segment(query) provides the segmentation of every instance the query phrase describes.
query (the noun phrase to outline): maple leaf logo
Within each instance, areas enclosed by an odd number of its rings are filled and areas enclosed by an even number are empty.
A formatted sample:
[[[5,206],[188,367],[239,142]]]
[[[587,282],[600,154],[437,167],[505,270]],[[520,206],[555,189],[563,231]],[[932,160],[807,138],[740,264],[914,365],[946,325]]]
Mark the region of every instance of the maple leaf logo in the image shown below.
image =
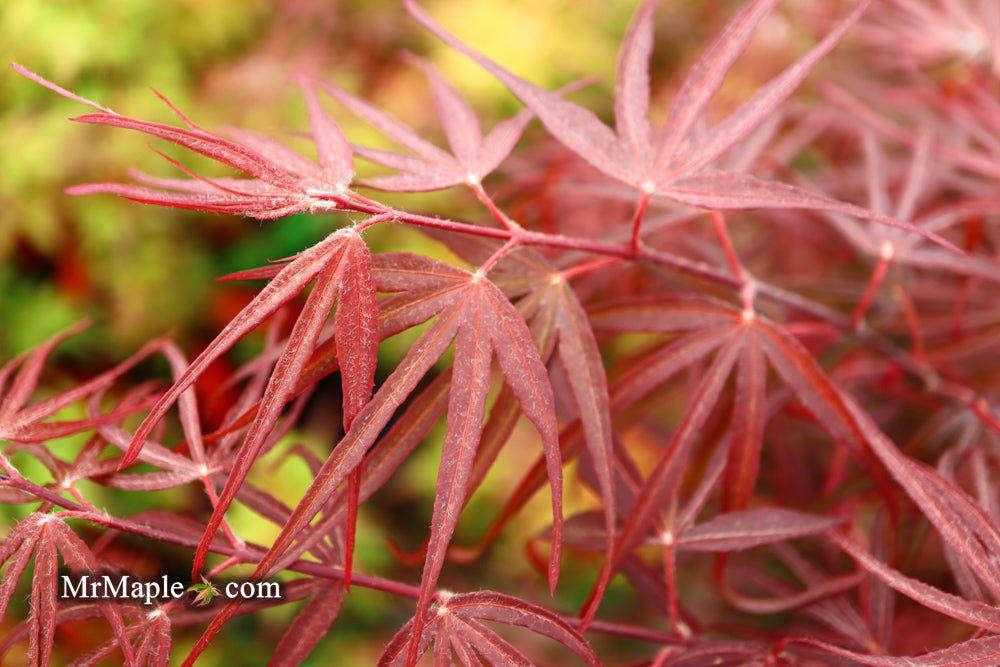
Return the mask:
[[[192,604],[202,606],[206,606],[221,594],[220,590],[209,580],[203,575],[201,575],[201,583],[195,583],[190,585],[186,590],[194,595]]]

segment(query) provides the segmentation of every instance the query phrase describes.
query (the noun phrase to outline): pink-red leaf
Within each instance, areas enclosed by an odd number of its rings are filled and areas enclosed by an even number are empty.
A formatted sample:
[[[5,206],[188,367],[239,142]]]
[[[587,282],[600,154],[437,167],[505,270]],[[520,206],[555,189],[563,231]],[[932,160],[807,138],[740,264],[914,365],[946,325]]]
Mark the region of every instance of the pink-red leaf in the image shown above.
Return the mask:
[[[441,27],[412,0],[406,0],[406,8],[415,19],[452,47],[468,56],[500,80],[518,96],[557,138],[601,171],[627,182],[634,180],[631,176],[634,169],[631,158],[621,147],[617,136],[591,112],[564,99],[556,93],[543,89],[514,74],[467,46]]]
[[[185,373],[160,399],[136,431],[132,443],[121,464],[122,469],[132,463],[152,429],[181,394],[196,381],[206,368],[241,338],[260,324],[303,289],[313,278],[340,255],[346,237],[356,232],[348,230],[335,232],[319,243],[300,254],[295,260],[285,266],[229,324],[203,352],[194,360]]]
[[[304,156],[271,137],[240,128],[226,127],[221,130],[236,140],[287,171],[301,178],[313,177],[317,171],[316,164]],[[221,179],[212,179],[217,181]]]
[[[77,95],[45,79],[37,74],[18,64],[14,63],[10,63],[11,67],[21,75],[37,83],[42,86],[51,90],[66,98],[79,102],[107,114],[116,115],[116,113],[109,108],[104,107],[92,101]]]
[[[334,321],[334,335],[342,381],[343,424],[346,432],[356,416],[371,397],[378,360],[378,309],[371,257],[368,248],[358,235],[353,235],[345,244],[342,260],[337,270],[336,279],[340,284],[340,295]],[[348,482],[348,514],[345,529],[346,540],[345,553],[345,585],[349,587],[352,567],[356,525],[361,483],[361,473],[359,469],[352,472]]]
[[[447,428],[437,479],[430,537],[421,580],[421,588],[408,650],[410,663],[415,663],[425,612],[429,607],[452,535],[466,498],[466,489],[473,461],[482,431],[486,400],[490,382],[491,341],[485,329],[488,325],[483,311],[489,307],[479,289],[472,287],[463,311],[463,321],[457,332],[455,347],[455,361],[452,374],[452,387],[449,398]]]
[[[648,67],[653,44],[653,11],[656,3],[651,0],[645,0],[639,7],[622,42],[618,56],[615,98],[615,110],[616,130],[619,137],[628,148],[641,170],[648,171],[651,166],[651,130],[647,116],[649,109],[649,83]]]
[[[5,365],[0,374],[5,382],[0,382],[0,393],[2,393],[7,379],[16,367],[21,367],[10,387],[6,392],[0,405],[0,420],[5,421],[11,419],[16,412],[22,409],[35,389],[45,361],[58,344],[84,330],[89,324],[86,320],[82,320],[69,328],[53,336],[32,350],[23,359],[15,359]]]
[[[244,214],[262,220],[274,219],[309,209],[314,200],[303,195],[291,195],[281,192],[261,195],[251,194],[233,194],[222,191],[212,194],[202,192],[182,193],[173,193],[140,186],[116,183],[90,183],[66,188],[65,192],[74,195],[85,195],[101,193],[114,194],[136,202],[191,210],[198,210],[223,214]]]
[[[492,665],[499,667],[532,667],[533,663],[528,657],[492,630],[479,623],[459,618],[450,619],[455,626],[454,637],[473,648]]]
[[[994,632],[1000,631],[1000,610],[993,606],[977,601],[969,601],[907,576],[879,561],[848,537],[832,531],[828,536],[864,568],[896,590],[927,607],[966,623]]]
[[[87,114],[72,119],[79,122],[100,124],[134,130],[170,141],[222,163],[233,167],[284,190],[304,194],[304,189],[297,180],[280,167],[246,147],[213,134],[200,130],[186,130],[163,124],[107,114]]]
[[[337,124],[322,109],[311,85],[307,80],[301,79],[300,85],[307,104],[314,141],[324,182],[336,188],[346,189],[354,175],[353,156],[350,146]]]
[[[86,326],[86,320],[55,336],[36,350],[10,362],[0,369],[0,393],[15,368],[21,365],[21,370],[5,399],[0,417],[0,438],[20,442],[40,442],[84,431],[104,423],[115,421],[146,406],[144,400],[124,401],[110,413],[80,420],[60,422],[46,422],[42,421],[68,405],[106,389],[118,378],[154,352],[162,348],[164,344],[162,340],[154,340],[146,344],[138,352],[109,370],[61,392],[28,406],[23,407],[36,385],[41,365],[55,344]]]
[[[58,555],[62,555],[64,563],[74,573],[96,572],[99,567],[96,559],[85,544],[57,516],[35,512],[17,523],[0,546],[0,566],[6,562],[8,566],[0,584],[0,621],[4,617],[13,591],[32,554],[35,558],[29,616],[26,625],[26,631],[29,638],[28,658],[33,664],[46,665],[50,663],[58,610],[56,600]],[[119,608],[110,602],[98,606],[111,626],[114,636],[113,641],[121,648],[124,662],[130,665],[133,661],[133,654]]]
[[[459,93],[446,81],[432,64],[420,57],[407,53],[405,57],[406,61],[418,67],[423,71],[431,86],[435,107],[453,155],[464,165],[471,166],[477,161],[482,137],[480,125],[475,112]]]
[[[413,253],[394,252],[377,254],[373,258],[377,292],[392,292],[415,291],[425,289],[436,289],[449,286],[458,288],[468,282],[468,272],[437,260]]]
[[[269,380],[257,414],[233,462],[227,482],[220,495],[195,556],[192,568],[192,581],[200,575],[211,541],[227,510],[258,456],[268,436],[276,423],[285,404],[294,391],[314,348],[333,303],[337,288],[338,264],[343,255],[343,249],[339,250],[321,267],[315,284],[295,325],[283,352]]]
[[[740,359],[736,385],[736,393],[723,496],[723,506],[728,510],[747,508],[751,500],[759,469],[766,413],[766,365],[756,329],[751,328],[746,332],[745,345]]]
[[[829,652],[862,664],[878,667],[993,667],[1000,663],[1000,636],[988,636],[955,644],[944,649],[913,656],[889,656],[867,655],[813,639],[801,638],[794,639],[794,643],[804,643],[819,647]]]
[[[663,510],[668,499],[676,491],[696,437],[713,410],[742,345],[741,337],[730,335],[730,339],[719,352],[692,396],[689,405],[664,452],[643,485],[615,543],[614,562],[616,567],[628,556],[635,545],[641,540],[659,512]],[[585,618],[592,618],[604,594],[604,589],[595,588],[585,611]]]
[[[709,102],[721,85],[725,75],[746,47],[758,25],[776,4],[778,0],[755,0],[744,5],[730,21],[719,36],[689,71],[672,105],[657,158],[657,165],[665,165],[672,159],[706,109]]]
[[[562,518],[562,468],[554,399],[546,369],[533,342],[530,330],[517,310],[497,288],[484,280],[480,280],[484,309],[484,323],[496,354],[497,360],[508,384],[520,402],[524,414],[541,435],[550,486],[553,517],[552,542],[548,574],[550,591],[554,592],[558,578],[561,548]]]
[[[600,577],[610,577],[613,557],[612,549],[616,526],[617,512],[614,483],[614,460],[610,408],[606,377],[599,348],[586,314],[569,285],[563,280],[553,287],[555,303],[555,326],[558,332],[558,350],[574,399],[600,492],[605,516],[606,546],[605,562]]]
[[[271,574],[271,568],[291,544],[301,528],[313,518],[327,499],[359,462],[396,410],[414,389],[419,381],[449,346],[462,319],[461,302],[452,304],[438,316],[429,328],[411,348],[400,364],[361,411],[352,424],[351,428],[324,463],[311,485],[267,554],[260,562],[256,573],[265,576]]]
[[[938,472],[924,464],[911,460],[901,453],[851,398],[843,396],[844,405],[873,450],[898,483],[902,486],[958,557],[976,573],[995,595],[1000,593],[997,574],[1000,561],[1000,534],[995,523],[978,504],[956,485],[942,477]]]
[[[338,614],[343,600],[344,586],[338,582],[320,582],[317,592],[301,610],[280,640],[269,661],[268,665],[297,665],[304,661],[323,638]]]
[[[372,258],[367,246],[358,234],[345,238],[343,255],[337,269],[336,279],[339,285],[339,298],[334,320],[334,333],[343,386],[344,425],[348,428],[356,415],[371,396],[378,359],[377,353],[378,343],[377,326],[378,308]]]
[[[600,661],[580,634],[562,619],[544,608],[512,596],[490,591],[478,591],[451,596],[444,604],[458,616],[519,626],[541,635],[546,636],[564,645],[585,661],[589,665],[599,665]]]
[[[911,224],[850,204],[842,202],[784,183],[764,180],[745,174],[707,169],[702,169],[694,173],[667,180],[657,186],[657,193],[686,204],[712,209],[786,208],[831,211],[871,220],[918,234],[959,254],[965,254],[951,243],[934,233],[915,227]]]
[[[746,102],[726,118],[710,129],[704,139],[691,146],[683,155],[678,156],[677,161],[683,164],[677,171],[687,172],[705,165],[723,153],[765,121],[776,109],[798,86],[821,59],[837,44],[871,4],[872,0],[860,0],[854,11],[839,24],[818,44],[777,77],[761,88]],[[774,4],[773,0],[761,0],[743,11],[750,12],[762,7],[769,9]]]
[[[770,363],[784,382],[833,438],[848,445],[854,455],[869,473],[889,504],[890,511],[896,511],[896,494],[889,481],[885,467],[879,465],[872,450],[875,446],[870,437],[866,437],[858,420],[857,411],[851,409],[848,397],[835,385],[801,343],[764,318],[758,317],[753,320],[763,348]],[[887,467],[892,473],[892,465]]]
[[[602,663],[580,634],[565,621],[542,607],[508,595],[484,590],[470,593],[440,595],[437,608],[427,611],[417,650],[416,657],[425,653],[431,641],[435,642],[435,660],[448,659],[452,648],[464,664],[475,665],[488,664],[502,666],[514,664],[532,665],[531,660],[480,621],[484,621],[523,627],[537,634],[553,639],[572,651],[589,666],[596,667]],[[412,618],[393,638],[386,647],[379,661],[379,665],[404,665],[405,647],[416,640],[414,632],[415,622]],[[449,660],[438,664],[450,665],[454,663]]]
[[[836,517],[816,515],[781,508],[773,507],[738,511],[719,515],[708,521],[685,530],[676,541],[677,548],[690,551],[726,553],[797,538],[821,534],[841,524],[842,520]]]
[[[152,667],[167,667],[170,663],[170,658],[172,643],[170,618],[166,612],[146,614],[146,625],[142,630],[138,640],[135,645],[136,660],[137,664]]]
[[[377,128],[383,133],[402,146],[408,149],[429,163],[434,164],[448,164],[454,162],[453,158],[445,151],[425,140],[407,127],[376,107],[348,93],[339,87],[329,82],[320,82],[325,91],[351,112]]]
[[[56,599],[56,585],[57,563],[56,547],[54,541],[43,537],[38,542],[35,552],[35,561],[30,604],[31,610],[28,621],[29,645],[26,657],[31,664],[48,665],[51,660],[51,654],[55,631],[55,618],[57,610]],[[41,531],[46,532],[47,528],[43,527]]]

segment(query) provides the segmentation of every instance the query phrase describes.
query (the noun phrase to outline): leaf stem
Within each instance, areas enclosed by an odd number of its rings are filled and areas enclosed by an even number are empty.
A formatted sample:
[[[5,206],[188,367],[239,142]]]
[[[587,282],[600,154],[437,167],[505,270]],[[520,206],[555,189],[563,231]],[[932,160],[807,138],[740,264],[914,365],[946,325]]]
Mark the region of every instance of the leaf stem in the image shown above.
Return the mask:
[[[651,196],[651,192],[644,192],[637,205],[631,225],[631,236],[630,247],[633,252],[637,252],[640,247],[640,232],[641,224]]]
[[[620,264],[625,259],[618,257],[611,257],[609,258],[602,258],[572,266],[566,269],[561,272],[563,279],[569,279],[590,272]]]
[[[514,231],[522,229],[520,225],[508,216],[497,206],[495,202],[485,190],[479,180],[469,182],[470,186],[480,201],[489,211],[494,218],[507,230]]]
[[[878,288],[881,284],[887,271],[888,267],[892,260],[892,246],[887,244],[884,248],[873,272],[865,291],[852,316],[852,324],[856,329],[860,326],[865,314],[869,308],[873,300]]]
[[[476,274],[483,277],[496,263],[500,259],[511,250],[520,245],[520,238],[517,236],[513,236],[502,246],[498,249],[488,258],[483,263],[478,269]]]
[[[728,265],[734,276],[741,278],[744,276],[744,270],[734,250],[723,214],[717,210],[712,210],[710,213],[714,227],[722,245]]]

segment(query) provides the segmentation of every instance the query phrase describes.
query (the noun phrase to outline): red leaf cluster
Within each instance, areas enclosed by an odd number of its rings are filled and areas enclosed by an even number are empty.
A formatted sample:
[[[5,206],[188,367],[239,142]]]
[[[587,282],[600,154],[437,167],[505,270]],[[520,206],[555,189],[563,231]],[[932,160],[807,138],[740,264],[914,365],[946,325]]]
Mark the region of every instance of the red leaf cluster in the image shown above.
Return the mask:
[[[996,179],[1000,18],[993,2],[857,1],[823,29],[811,48],[717,121],[711,104],[759,29],[773,19],[778,0],[745,1],[676,85],[663,127],[652,125],[657,89],[650,66],[658,20],[655,1],[641,1],[620,47],[611,126],[569,98],[577,86],[550,92],[513,73],[445,30],[413,0],[403,2],[413,19],[508,87],[526,108],[484,133],[475,110],[429,61],[408,53],[402,58],[425,73],[448,150],[334,84],[301,79],[317,161],[253,131],[205,131],[167,102],[184,127],[129,118],[76,95],[15,64],[20,75],[96,110],[75,121],[128,129],[179,145],[244,174],[238,178],[204,178],[167,157],[188,176],[174,180],[134,173],[139,184],[97,183],[71,187],[70,194],[111,193],[144,203],[271,219],[302,212],[343,214],[343,226],[291,258],[223,277],[267,282],[191,363],[174,343],[156,339],[114,368],[69,388],[46,385],[43,365],[78,325],[0,367],[0,501],[33,506],[0,545],[0,619],[14,607],[20,578],[34,562],[25,619],[0,646],[0,655],[26,640],[29,661],[47,665],[57,652],[58,627],[104,616],[110,628],[80,664],[111,658],[138,665],[193,664],[236,615],[304,599],[305,603],[275,647],[270,664],[299,664],[330,634],[353,585],[392,593],[411,616],[384,648],[381,664],[529,665],[555,654],[593,666],[620,659],[603,634],[638,643],[648,665],[996,665],[1000,659],[1000,416],[995,405],[1000,312],[990,295],[1000,277]],[[296,572],[281,600],[234,600],[201,609],[172,599],[154,608],[55,602],[58,566],[89,573],[117,565],[108,553],[124,533],[190,549],[192,582],[251,564],[253,583]],[[427,541],[393,578],[375,576],[354,552],[359,512],[393,481],[441,421],[444,433],[430,513],[417,522]],[[458,564],[479,569],[469,589],[523,585],[524,573],[489,561],[500,537],[511,535],[537,491],[551,497],[549,527],[528,540],[524,565],[537,567],[552,599],[533,589],[444,591],[439,583],[463,582]],[[213,363],[269,320],[264,350],[233,373],[225,390],[236,397],[218,430],[205,432],[195,385]],[[363,188],[406,193],[469,187],[483,208],[471,221],[404,210],[360,193]],[[87,496],[94,484],[140,493],[183,487],[204,503],[192,517],[168,507],[130,517]],[[340,389],[339,436],[319,453],[297,441],[316,387],[336,372]],[[364,230],[394,222],[416,228],[451,250],[458,266],[409,252],[371,253]],[[456,545],[455,534],[471,497],[501,477],[502,507],[474,544]],[[259,479],[267,453],[308,466],[312,480],[291,506]],[[316,93],[322,91],[400,146],[394,152],[350,144]],[[270,544],[251,543],[226,517],[237,503],[277,527]],[[590,594],[581,609],[571,609],[559,576],[565,563],[589,573]],[[379,342],[410,329],[417,332],[401,361],[380,376]],[[157,352],[171,369],[167,388],[129,379],[132,368]],[[848,63],[823,86],[821,99],[796,92],[823,58]],[[506,161],[536,117],[548,136]],[[186,656],[171,654],[178,631],[196,625],[200,636]],[[356,180],[354,158],[372,161],[395,172]],[[80,518],[104,533],[89,546],[66,524]],[[24,455],[40,462],[54,481],[37,480],[17,466]],[[958,57],[961,65],[935,86],[939,60]],[[81,402],[86,418],[52,422],[58,412]],[[85,444],[70,458],[57,440],[78,433]],[[897,17],[912,43],[895,45],[888,30]],[[406,583],[405,566],[422,563],[418,585]],[[603,605],[616,574],[628,585]],[[839,43],[882,52],[833,53]],[[516,430],[521,416],[532,424],[529,437]],[[788,17],[812,18],[801,6]]]

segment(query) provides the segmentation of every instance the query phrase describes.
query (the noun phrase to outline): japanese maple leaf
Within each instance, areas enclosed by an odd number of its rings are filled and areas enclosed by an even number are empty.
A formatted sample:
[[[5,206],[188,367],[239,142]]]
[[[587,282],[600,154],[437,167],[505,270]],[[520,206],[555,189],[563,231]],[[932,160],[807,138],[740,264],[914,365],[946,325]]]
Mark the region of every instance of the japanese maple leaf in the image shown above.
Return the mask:
[[[981,199],[990,188],[984,188],[984,180],[991,185],[1000,175],[1000,147],[995,138],[1000,131],[1000,105],[990,87],[978,82],[963,88],[963,96],[946,97],[936,93],[929,95],[924,91],[888,90],[856,82],[852,93],[830,83],[824,85],[825,96],[838,107],[880,135],[909,147],[915,154],[918,150],[922,132],[929,132],[934,136],[933,154],[962,173],[974,175],[973,179],[951,178],[971,200]],[[861,99],[877,96],[893,102],[893,110],[904,117],[900,120],[870,106]]]
[[[148,400],[143,395],[136,399],[122,402],[110,413],[86,419],[69,421],[43,421],[60,410],[82,399],[100,392],[110,386],[115,380],[163,345],[163,341],[155,340],[148,343],[137,353],[115,367],[87,381],[31,405],[26,405],[35,391],[45,363],[54,348],[62,341],[80,332],[88,326],[88,322],[84,320],[57,334],[35,348],[10,361],[0,369],[0,439],[23,443],[42,442],[87,430],[101,424],[115,421],[148,405]]]
[[[491,270],[491,281],[509,297],[521,297],[517,307],[529,324],[536,345],[546,363],[559,362],[564,370],[571,399],[582,428],[583,437],[596,479],[596,488],[602,500],[606,532],[614,534],[617,505],[612,485],[613,472],[612,433],[606,375],[597,342],[584,309],[572,287],[555,266],[535,251],[521,248],[502,257]],[[492,239],[428,231],[428,235],[441,241],[460,257],[473,265],[487,261],[500,246]],[[514,407],[512,396],[501,392],[491,412],[501,424],[505,413]],[[475,487],[482,481],[485,469],[474,475]],[[502,441],[511,431],[500,428],[498,438]],[[564,454],[568,458],[576,453],[566,447]],[[610,570],[604,569],[601,576],[609,576]],[[507,420],[512,423],[516,412]]]
[[[963,490],[932,468],[903,454],[853,398],[833,383],[816,362],[795,339],[760,317],[753,317],[742,341],[743,368],[748,368],[750,358],[763,353],[783,381],[828,433],[879,462],[875,482],[880,483],[878,475],[890,475],[921,510],[968,573],[982,583],[994,598],[1000,595],[1000,587],[997,564],[1000,560],[1000,532],[991,516]],[[846,535],[832,530],[827,536],[866,570],[890,587],[929,608],[995,633],[1000,628],[1000,615],[995,606],[976,600],[968,600],[907,576],[883,562]],[[619,548],[636,540],[635,528],[649,522],[649,500],[664,491],[663,481],[676,482],[678,471],[671,462],[662,467],[659,463],[644,484],[631,515],[618,538]],[[722,357],[717,357],[711,370],[700,383],[699,391],[713,382]],[[749,403],[760,405],[763,387],[754,385]],[[672,448],[661,462],[677,458]],[[687,429],[686,420],[674,435]],[[890,511],[895,502],[888,496]]]
[[[931,428],[925,430],[925,434],[948,439],[944,442],[951,443],[939,458],[935,469],[948,481],[961,488],[960,480],[965,479],[977,480],[969,492],[994,523],[999,515],[997,504],[998,500],[984,480],[989,480],[992,476],[990,471],[995,460],[994,448],[1000,436],[985,424],[975,408],[953,406],[938,415],[928,424]],[[967,563],[956,555],[953,547],[946,547],[946,558],[958,588],[965,598],[995,602],[998,598],[990,583],[982,582]]]
[[[739,11],[712,46],[692,68],[676,97],[663,130],[654,131],[647,118],[649,107],[648,63],[652,48],[654,0],[643,1],[625,37],[619,54],[615,106],[616,129],[607,128],[593,113],[514,74],[461,42],[438,24],[412,0],[405,0],[407,9],[422,24],[448,44],[471,58],[511,89],[557,139],[603,173],[636,189],[646,202],[651,196],[661,196],[689,205],[713,209],[782,208],[832,210],[917,232],[957,251],[948,241],[898,220],[783,183],[760,179],[744,173],[714,169],[711,164],[767,121],[821,59],[827,54],[867,9],[872,0],[861,0],[855,10],[818,44],[784,72],[765,85],[729,116],[701,133],[697,127],[704,119],[708,104],[723,82],[724,76],[750,41],[755,29],[778,0],[753,0]]]
[[[135,667],[169,667],[172,641],[171,633],[172,620],[168,612],[159,607],[150,611],[137,606],[119,605],[124,616],[135,620],[125,627],[125,633],[132,642]],[[81,656],[71,664],[80,665],[98,664],[99,661],[115,659],[119,647],[117,639],[112,638],[93,650]],[[99,615],[100,605],[75,605],[61,608],[56,615],[56,624],[74,621],[82,621]],[[22,634],[23,623],[21,627],[14,630],[8,638],[8,643]],[[0,657],[2,659],[4,647],[0,647]]]
[[[238,141],[233,141],[195,125],[165,98],[161,97],[186,126],[182,128],[126,117],[66,90],[19,65],[11,64],[18,73],[68,98],[95,108],[99,113],[80,116],[72,120],[134,130],[169,141],[250,175],[251,179],[205,178],[190,172],[173,160],[165,158],[190,175],[191,179],[163,179],[132,171],[133,176],[148,187],[116,183],[95,183],[73,186],[66,190],[71,194],[111,193],[143,203],[220,213],[243,214],[262,220],[272,219],[308,210],[321,201],[342,202],[354,173],[350,146],[333,120],[323,112],[309,83],[303,78],[301,85],[306,100],[319,160],[318,165],[272,139],[246,131],[233,131]]]
[[[17,583],[34,554],[34,566],[28,625],[29,644],[27,658],[31,664],[46,665],[50,664],[57,620],[57,580],[58,558],[60,554],[66,566],[76,573],[93,573],[99,570],[98,561],[84,542],[58,517],[52,514],[33,513],[15,525],[0,546],[0,565],[8,565],[0,584],[0,622],[6,613]],[[99,607],[110,624],[126,663],[131,664],[134,658],[132,648],[127,637],[121,612],[114,603],[104,603]]]
[[[276,364],[244,440],[233,460],[227,482],[221,493],[193,563],[193,578],[199,574],[204,564],[209,545],[227,510],[271,434],[285,404],[299,389],[299,381],[315,349],[335,300],[334,334],[344,390],[344,421],[348,426],[371,396],[377,359],[376,303],[370,253],[356,230],[350,228],[336,232],[282,266],[267,285],[195,360],[157,403],[137,430],[120,465],[121,470],[137,458],[154,426],[214,360],[291,299],[311,281],[315,283]]]
[[[689,406],[654,468],[636,492],[624,522],[615,537],[611,571],[616,571],[648,534],[677,491],[699,435],[717,403],[728,378],[734,374],[740,400],[735,403],[726,468],[726,508],[740,510],[749,504],[759,471],[767,394],[766,372],[768,364],[830,435],[847,443],[890,505],[895,505],[895,494],[875,453],[812,356],[793,337],[776,324],[751,310],[740,310],[722,302],[701,297],[682,297],[670,299],[638,299],[591,309],[589,319],[594,329],[627,332],[685,333],[642,355],[609,389],[609,411],[614,418],[688,366],[715,355],[692,394]],[[497,523],[505,522],[541,484],[537,462],[512,494]],[[608,578],[602,576],[585,611],[584,624],[593,618]],[[562,433],[563,448],[571,452],[583,435],[578,424]],[[495,537],[496,524],[485,539]]]
[[[497,167],[510,152],[531,119],[531,112],[526,110],[499,122],[484,137],[476,114],[470,106],[432,64],[412,54],[403,54],[406,60],[423,70],[432,88],[433,100],[450,148],[450,153],[434,145],[384,112],[329,82],[322,83],[325,90],[350,111],[370,123],[414,155],[409,155],[357,145],[353,147],[356,154],[370,161],[399,170],[398,174],[367,178],[358,183],[382,190],[408,192],[438,190],[461,184],[476,185]]]
[[[510,665],[527,666],[535,664],[517,648],[502,638],[482,621],[522,627],[563,644],[587,664],[592,666],[602,664],[580,634],[557,616],[538,606],[514,597],[490,591],[478,591],[473,593],[455,594],[439,594],[437,606],[422,612],[424,622],[418,623],[416,618],[410,620],[386,646],[379,660],[379,665],[411,665],[433,645],[435,664],[445,665],[452,664],[452,651],[463,665],[480,664],[480,658],[490,665],[506,666]],[[407,646],[419,645],[417,655],[407,654]]]
[[[306,577],[285,585],[282,591],[283,601],[309,598],[288,627],[275,649],[271,661],[282,664],[297,664],[306,658],[326,634],[339,613],[345,590],[344,582],[332,579]],[[256,488],[247,483],[241,487],[238,497],[247,506],[265,519],[281,527],[290,517],[292,510],[264,489]],[[322,539],[310,544],[309,551],[319,562],[342,569],[344,548],[343,530],[339,522],[324,526]],[[206,620],[219,624],[233,615],[250,613],[264,601],[246,602],[237,599],[230,602],[223,609],[213,612],[210,618],[200,618],[196,614],[174,614],[172,620],[176,623],[181,615],[187,616],[186,621],[200,624]],[[219,593],[210,581],[202,576],[202,584],[193,584],[187,591],[197,593],[195,603],[209,604]],[[291,454],[300,456],[315,474],[321,466],[321,461],[306,448],[293,448]],[[197,542],[205,528],[193,520],[189,525],[182,526],[182,530]]]
[[[202,574],[200,583],[196,583],[189,586],[186,591],[193,594],[193,604],[203,606],[210,604],[212,600],[220,594],[219,588]]]
[[[870,207],[877,212],[888,214],[890,210],[897,219],[910,222],[918,229],[942,231],[972,216],[986,214],[995,208],[995,202],[987,200],[969,200],[920,212],[920,205],[937,185],[931,182],[933,135],[927,127],[917,135],[913,153],[907,160],[908,164],[901,188],[893,201],[886,175],[891,172],[879,139],[869,130],[862,135],[865,158],[865,183]],[[985,257],[975,256],[959,256],[936,247],[926,247],[925,239],[891,228],[871,224],[867,225],[837,212],[825,211],[826,215],[849,242],[859,250],[878,259],[872,277],[855,312],[854,321],[858,324],[890,267],[895,265],[938,271],[959,276],[970,276],[992,281],[1000,281],[1000,264]]]
[[[957,560],[951,567],[978,583],[992,599],[1000,599],[1000,567],[1000,532],[993,517],[960,487],[932,468],[903,454],[851,398],[838,391],[840,408],[893,476],[940,534],[951,559]],[[834,532],[828,536],[861,566],[890,587],[929,608],[969,624],[994,632],[1000,629],[1000,614],[994,605],[952,594],[908,576],[882,561],[847,535]]]
[[[382,274],[379,291],[435,291],[439,296],[422,307],[422,320],[413,316],[413,324],[434,316],[432,324],[414,344],[401,363],[352,421],[350,428],[315,475],[314,480],[252,576],[262,578],[271,575],[286,556],[299,534],[325,506],[338,487],[354,472],[391,417],[437,360],[455,342],[455,361],[452,371],[447,413],[447,429],[437,483],[430,535],[415,618],[414,642],[420,637],[426,611],[431,604],[450,540],[466,497],[467,487],[483,427],[491,364],[494,357],[526,416],[541,434],[551,489],[553,517],[553,539],[548,576],[551,591],[557,584],[561,549],[562,473],[553,396],[547,373],[524,319],[501,291],[479,272],[471,273],[428,258],[399,253],[395,275]],[[227,613],[220,614],[199,641],[188,662],[193,661],[236,609],[232,605]],[[205,532],[198,554],[206,553],[217,522]],[[196,566],[200,568],[205,558],[196,556]]]
[[[726,464],[728,443],[724,441],[713,452],[704,474],[684,504],[678,502],[679,486],[675,486],[670,506],[678,508],[656,524],[656,533],[645,540],[643,544],[662,547],[667,590],[664,596],[672,627],[683,633],[676,588],[676,560],[678,551],[688,551],[726,554],[812,535],[821,535],[843,522],[835,517],[818,516],[779,507],[759,508],[722,513],[702,523],[694,523],[721,481]],[[594,513],[590,512],[567,519],[567,545],[584,550],[607,549],[608,535],[594,519]],[[795,605],[801,605],[810,597],[822,597],[832,594],[832,586],[854,587],[858,576],[853,576],[819,582],[808,582],[815,584],[811,589],[789,596]],[[621,487],[629,506],[642,491],[642,481],[636,471],[634,480],[623,474]],[[764,610],[784,604],[783,600],[742,600],[743,608],[760,613]],[[630,577],[641,564],[631,557],[621,563],[623,572]],[[738,597],[725,588],[727,600]],[[627,522],[629,508],[624,508]],[[635,466],[631,463],[618,469]]]
[[[789,643],[799,643],[819,647],[830,653],[860,664],[875,667],[895,667],[899,665],[910,667],[949,667],[957,665],[964,667],[992,667],[1000,662],[1000,637],[992,635],[954,644],[944,649],[911,656],[868,655],[814,639],[797,637],[790,639]]]
[[[860,604],[856,603],[853,595],[835,595],[813,602],[802,608],[804,612],[833,631],[846,645],[868,649],[887,651],[892,637],[895,596],[891,588],[876,577],[869,575],[861,584]],[[772,546],[773,551],[796,578],[814,587],[831,580],[829,575],[810,563],[807,559],[789,544]],[[884,561],[889,547],[886,537],[888,522],[884,514],[879,514],[874,522],[871,539],[875,557]],[[778,593],[792,594],[787,584],[777,584]]]

